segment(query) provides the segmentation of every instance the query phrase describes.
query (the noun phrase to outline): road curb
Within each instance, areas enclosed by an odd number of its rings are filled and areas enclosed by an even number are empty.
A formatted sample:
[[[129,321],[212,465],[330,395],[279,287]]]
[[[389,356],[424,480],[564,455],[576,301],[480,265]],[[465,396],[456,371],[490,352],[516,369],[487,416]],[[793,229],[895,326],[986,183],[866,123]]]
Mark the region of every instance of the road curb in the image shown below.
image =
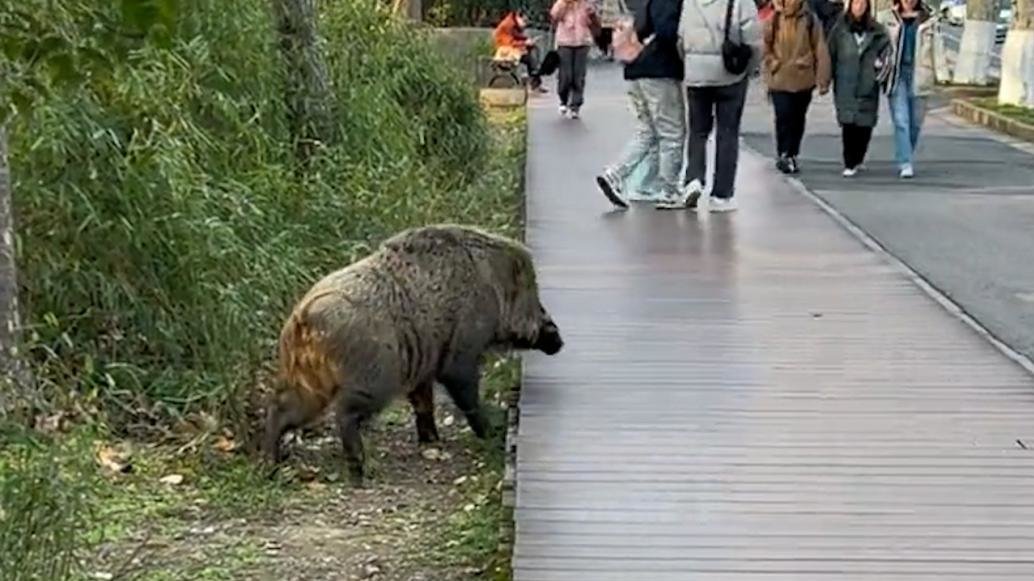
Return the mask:
[[[1028,141],[1034,142],[1034,126],[1008,117],[987,109],[978,106],[964,99],[952,99],[951,104],[952,112],[956,115],[971,122],[1014,137]]]

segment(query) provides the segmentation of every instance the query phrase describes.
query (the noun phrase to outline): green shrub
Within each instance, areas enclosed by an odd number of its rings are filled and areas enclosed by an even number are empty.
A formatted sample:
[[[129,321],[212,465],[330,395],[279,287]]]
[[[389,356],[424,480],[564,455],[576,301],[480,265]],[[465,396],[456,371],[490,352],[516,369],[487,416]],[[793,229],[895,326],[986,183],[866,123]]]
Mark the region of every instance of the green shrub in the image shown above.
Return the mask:
[[[31,332],[30,347],[38,376],[54,404],[106,412],[121,428],[189,410],[232,411],[268,369],[278,328],[291,305],[315,278],[350,261],[396,230],[435,221],[464,221],[498,229],[513,216],[498,207],[505,195],[471,185],[485,161],[488,143],[484,120],[473,91],[433,50],[423,34],[361,0],[325,2],[320,25],[331,71],[341,141],[322,151],[305,177],[296,177],[286,126],[281,63],[267,3],[244,0],[185,0],[166,43],[141,43],[102,76],[88,78],[79,89],[42,96],[31,115],[18,115],[11,120],[11,159],[18,224],[22,300]],[[44,8],[72,0],[29,0],[20,7],[56,27],[80,25]]]
[[[79,578],[81,560],[89,546],[88,535],[97,507],[97,481],[88,446],[81,438],[69,438],[59,446],[34,434],[30,434],[10,427],[0,426],[0,436],[5,444],[0,460],[0,572],[5,581],[61,581]]]

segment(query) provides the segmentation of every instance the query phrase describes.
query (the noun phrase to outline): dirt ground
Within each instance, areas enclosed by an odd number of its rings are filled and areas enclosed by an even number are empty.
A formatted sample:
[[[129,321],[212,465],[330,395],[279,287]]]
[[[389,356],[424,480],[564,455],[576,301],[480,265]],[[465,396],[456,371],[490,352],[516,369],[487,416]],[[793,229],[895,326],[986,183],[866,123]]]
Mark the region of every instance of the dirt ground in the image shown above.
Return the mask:
[[[446,397],[439,397],[437,416],[441,442],[418,446],[408,406],[397,405],[375,421],[365,435],[371,479],[365,488],[353,489],[347,480],[338,441],[327,423],[300,439],[289,439],[286,447],[290,456],[275,484],[267,484],[249,468],[231,469],[225,465],[253,466],[252,458],[211,460],[224,475],[206,480],[203,466],[182,469],[183,480],[163,475],[172,469],[167,462],[155,462],[115,485],[114,512],[129,516],[112,518],[115,540],[101,543],[89,575],[95,579],[191,579],[453,581],[473,579],[506,579],[506,557],[497,554],[504,418],[502,398],[494,394],[486,403],[494,428],[491,439],[477,440]]]

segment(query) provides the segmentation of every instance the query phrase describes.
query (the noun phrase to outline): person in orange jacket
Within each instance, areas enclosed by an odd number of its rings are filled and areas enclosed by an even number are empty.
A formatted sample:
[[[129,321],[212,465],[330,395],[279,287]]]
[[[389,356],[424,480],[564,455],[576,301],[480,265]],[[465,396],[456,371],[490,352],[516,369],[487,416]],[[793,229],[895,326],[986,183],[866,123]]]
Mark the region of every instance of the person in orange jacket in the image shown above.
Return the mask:
[[[539,71],[539,61],[534,40],[525,35],[526,20],[521,11],[515,10],[507,13],[497,26],[493,35],[495,47],[495,59],[500,60],[519,60],[527,68],[531,83],[531,89],[537,92],[544,92]]]

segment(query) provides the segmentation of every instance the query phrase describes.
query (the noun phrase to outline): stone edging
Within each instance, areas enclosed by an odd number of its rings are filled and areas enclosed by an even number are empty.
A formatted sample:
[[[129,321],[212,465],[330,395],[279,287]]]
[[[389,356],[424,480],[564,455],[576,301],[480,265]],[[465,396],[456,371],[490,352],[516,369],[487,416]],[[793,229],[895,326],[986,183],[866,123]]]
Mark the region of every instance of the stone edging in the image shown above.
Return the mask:
[[[519,421],[519,403],[521,388],[519,384],[514,386],[507,392],[505,401],[507,409],[506,420],[506,433],[504,445],[504,472],[501,484],[501,496],[502,516],[500,525],[500,538],[498,550],[503,554],[511,557],[515,538],[516,475],[517,449],[517,440]],[[525,373],[522,359],[521,370],[521,378]]]
[[[502,513],[499,525],[500,529],[498,552],[507,556],[507,565],[512,576],[512,557],[515,539],[515,518],[517,479],[517,442],[519,423],[519,413],[520,398],[525,372],[525,358],[520,356],[520,369],[518,383],[510,388],[505,394],[506,416],[506,433],[504,441],[504,472],[500,487]],[[521,232],[521,241],[525,242],[527,222],[527,198],[526,191],[528,150],[528,119],[526,113],[524,118],[525,140],[525,151],[521,161],[522,166],[519,173],[520,201],[519,216]]]
[[[1034,126],[981,107],[962,99],[953,99],[951,103],[952,112],[956,115],[976,124],[1025,140],[1034,142]]]

